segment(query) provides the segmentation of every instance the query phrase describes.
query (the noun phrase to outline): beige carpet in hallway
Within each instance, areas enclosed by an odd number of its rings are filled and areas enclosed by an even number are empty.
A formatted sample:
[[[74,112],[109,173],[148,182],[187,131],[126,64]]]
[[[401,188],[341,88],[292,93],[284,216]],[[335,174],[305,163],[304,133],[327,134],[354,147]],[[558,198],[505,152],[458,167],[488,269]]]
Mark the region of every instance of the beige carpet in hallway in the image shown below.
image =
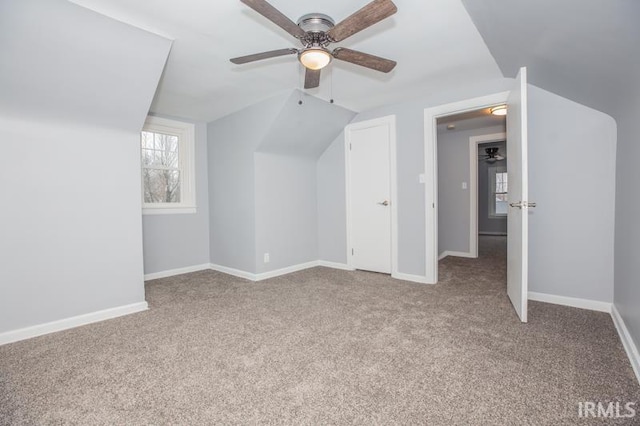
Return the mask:
[[[338,271],[320,267],[256,283],[209,271],[147,282],[148,311],[0,347],[0,424],[121,424],[319,424],[540,425],[579,424],[578,403],[582,401],[640,401],[640,388],[608,314],[533,302],[530,307],[528,324],[520,324],[505,294],[504,239],[484,238],[480,259],[447,258],[441,262],[441,283],[434,286],[398,281],[376,273]]]

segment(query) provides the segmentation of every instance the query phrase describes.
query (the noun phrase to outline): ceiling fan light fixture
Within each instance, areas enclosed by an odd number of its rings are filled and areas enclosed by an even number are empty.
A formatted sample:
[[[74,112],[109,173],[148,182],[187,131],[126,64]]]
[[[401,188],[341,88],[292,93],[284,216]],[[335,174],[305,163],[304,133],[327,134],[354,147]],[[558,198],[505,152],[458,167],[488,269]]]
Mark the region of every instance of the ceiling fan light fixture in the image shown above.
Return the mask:
[[[307,68],[313,70],[319,70],[327,66],[331,61],[332,57],[329,51],[323,48],[309,48],[302,51],[299,56],[299,61]]]
[[[505,105],[500,105],[490,108],[490,111],[492,115],[500,116],[504,116],[507,115],[507,106]]]

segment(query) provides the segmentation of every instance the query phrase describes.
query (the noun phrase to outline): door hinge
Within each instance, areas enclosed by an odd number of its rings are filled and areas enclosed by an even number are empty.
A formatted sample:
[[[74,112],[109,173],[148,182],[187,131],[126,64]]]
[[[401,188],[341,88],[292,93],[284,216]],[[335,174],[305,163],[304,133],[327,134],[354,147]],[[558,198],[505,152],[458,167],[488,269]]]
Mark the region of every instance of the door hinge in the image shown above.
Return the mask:
[[[352,149],[352,145],[350,142],[349,147],[350,152]]]
[[[351,249],[352,252],[352,255],[354,255],[354,250],[352,247],[352,251]]]

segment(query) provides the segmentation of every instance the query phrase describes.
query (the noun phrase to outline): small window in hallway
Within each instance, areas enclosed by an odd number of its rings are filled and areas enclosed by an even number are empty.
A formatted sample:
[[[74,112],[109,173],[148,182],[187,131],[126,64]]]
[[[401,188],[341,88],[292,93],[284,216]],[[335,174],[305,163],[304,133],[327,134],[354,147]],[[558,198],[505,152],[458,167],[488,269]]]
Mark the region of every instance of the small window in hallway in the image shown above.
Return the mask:
[[[508,211],[508,179],[507,172],[505,167],[491,167],[489,170],[490,187],[492,190],[489,195],[490,199],[488,204],[489,206],[489,217],[494,218],[506,216]]]

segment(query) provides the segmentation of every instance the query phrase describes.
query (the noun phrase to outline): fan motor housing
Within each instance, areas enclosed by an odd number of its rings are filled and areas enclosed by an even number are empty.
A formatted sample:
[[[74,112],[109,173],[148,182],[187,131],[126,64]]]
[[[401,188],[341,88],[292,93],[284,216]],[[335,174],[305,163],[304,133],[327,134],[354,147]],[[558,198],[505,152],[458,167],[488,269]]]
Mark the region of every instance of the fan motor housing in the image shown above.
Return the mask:
[[[319,13],[310,13],[312,14],[307,14],[298,19],[297,25],[306,32],[317,33],[323,33],[329,30],[334,27],[335,23],[332,18],[327,15]]]

